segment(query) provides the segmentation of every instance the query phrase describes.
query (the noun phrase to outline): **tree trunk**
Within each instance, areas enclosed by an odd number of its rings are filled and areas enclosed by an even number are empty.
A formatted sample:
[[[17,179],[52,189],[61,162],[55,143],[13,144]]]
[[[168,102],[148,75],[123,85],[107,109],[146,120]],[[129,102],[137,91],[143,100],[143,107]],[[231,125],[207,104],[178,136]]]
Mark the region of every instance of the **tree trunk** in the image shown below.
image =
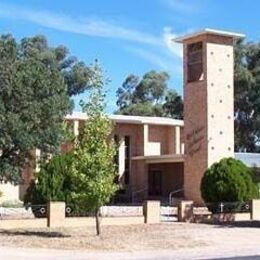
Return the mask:
[[[100,228],[100,208],[99,208],[95,210],[97,211],[95,213],[96,223],[96,232],[99,237],[101,231]]]

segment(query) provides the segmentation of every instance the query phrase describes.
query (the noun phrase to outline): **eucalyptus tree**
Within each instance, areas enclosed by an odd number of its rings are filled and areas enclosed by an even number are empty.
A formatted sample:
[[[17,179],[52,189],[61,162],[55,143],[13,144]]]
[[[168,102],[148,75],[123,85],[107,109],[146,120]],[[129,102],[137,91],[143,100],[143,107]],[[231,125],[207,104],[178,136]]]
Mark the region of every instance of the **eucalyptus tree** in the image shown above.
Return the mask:
[[[72,96],[79,94],[92,87],[92,79],[95,72],[92,66],[87,66],[75,57],[69,55],[68,49],[64,46],[50,47],[47,40],[44,36],[37,36],[30,38],[24,38],[18,43],[11,34],[0,36],[0,181],[18,183],[21,179],[21,174],[23,167],[32,162],[33,156],[32,150],[36,148],[41,149],[42,154],[54,153],[63,139],[63,120],[65,115],[71,111],[73,107]]]

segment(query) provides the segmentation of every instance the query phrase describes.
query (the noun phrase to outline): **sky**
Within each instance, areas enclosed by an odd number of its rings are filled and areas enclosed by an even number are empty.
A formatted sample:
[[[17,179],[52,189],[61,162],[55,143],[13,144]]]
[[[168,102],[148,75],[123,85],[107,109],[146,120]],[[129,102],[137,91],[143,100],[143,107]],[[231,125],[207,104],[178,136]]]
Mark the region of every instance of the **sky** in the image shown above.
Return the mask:
[[[182,96],[182,46],[171,41],[176,37],[194,31],[209,28],[234,31],[246,34],[246,41],[260,41],[260,1],[256,0],[171,0],[76,0],[72,1],[64,0],[13,0],[0,1],[0,27],[1,33],[12,33],[19,40],[24,37],[28,37],[40,34],[46,35],[51,46],[64,45],[69,48],[71,54],[88,64],[92,63],[96,58],[101,63],[110,82],[107,88],[107,112],[111,113],[116,110],[116,91],[122,84],[126,76],[133,73],[141,77],[145,73],[151,70],[162,71],[167,71],[170,75],[169,87],[176,90]],[[81,110],[77,104],[79,100],[86,98],[84,94],[75,98],[76,105],[75,110]]]

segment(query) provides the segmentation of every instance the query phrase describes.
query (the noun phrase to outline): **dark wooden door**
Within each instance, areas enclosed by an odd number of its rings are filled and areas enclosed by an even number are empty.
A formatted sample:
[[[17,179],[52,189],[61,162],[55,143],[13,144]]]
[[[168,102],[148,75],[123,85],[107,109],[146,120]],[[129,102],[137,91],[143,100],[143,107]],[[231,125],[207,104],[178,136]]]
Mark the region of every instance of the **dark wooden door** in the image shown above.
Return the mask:
[[[150,171],[148,176],[149,188],[149,195],[152,196],[160,196],[161,194],[161,183],[162,185],[161,176],[161,171],[155,170],[151,170],[153,171]]]

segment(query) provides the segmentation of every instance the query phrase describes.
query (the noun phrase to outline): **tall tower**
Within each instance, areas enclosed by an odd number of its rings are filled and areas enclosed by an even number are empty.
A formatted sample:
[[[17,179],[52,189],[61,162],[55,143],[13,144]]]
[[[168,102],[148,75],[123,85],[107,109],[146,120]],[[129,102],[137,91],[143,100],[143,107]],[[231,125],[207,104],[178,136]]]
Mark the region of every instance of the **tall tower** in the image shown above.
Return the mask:
[[[234,144],[233,97],[234,93],[233,88],[234,63],[233,50],[233,46],[234,40],[245,35],[228,32],[206,29],[205,30],[178,38],[176,41],[183,44],[183,48],[184,88],[184,123],[185,145],[184,180],[184,193],[186,199],[194,200],[195,203],[199,204],[203,203],[200,193],[200,183],[206,169],[214,163],[225,157],[234,157]]]

